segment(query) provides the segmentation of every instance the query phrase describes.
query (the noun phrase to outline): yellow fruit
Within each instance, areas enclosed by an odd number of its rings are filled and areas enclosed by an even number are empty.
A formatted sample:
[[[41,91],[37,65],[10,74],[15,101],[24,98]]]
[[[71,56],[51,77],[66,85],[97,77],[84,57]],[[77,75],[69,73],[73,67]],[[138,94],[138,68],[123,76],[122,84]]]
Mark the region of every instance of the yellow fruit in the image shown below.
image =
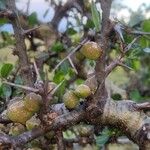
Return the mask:
[[[24,104],[24,102],[22,101],[18,101],[14,103],[8,107],[7,114],[8,118],[12,121],[18,123],[25,124],[25,122],[31,118],[33,114],[32,112],[27,111],[27,109],[25,109]]]
[[[75,93],[78,97],[83,98],[85,98],[91,95],[91,91],[89,87],[86,85],[82,84],[80,85],[75,89]]]
[[[96,60],[101,56],[102,52],[102,50],[96,42],[89,42],[85,43],[82,47],[81,50],[80,50],[83,55],[87,58],[92,60]]]
[[[16,136],[24,132],[25,131],[25,127],[21,124],[17,123],[17,124],[14,125],[16,126],[12,126],[9,131],[9,134],[15,136]]]
[[[42,103],[42,99],[40,95],[33,93],[29,93],[29,95],[28,93],[24,99],[24,105],[27,110],[34,113],[39,111]]]
[[[41,123],[39,119],[37,119],[34,115],[33,117],[26,121],[26,126],[27,130],[32,130],[34,128],[38,127],[40,124]]]
[[[72,109],[78,106],[79,102],[79,98],[75,95],[73,91],[69,91],[65,93],[63,97],[64,103],[66,107],[66,108],[71,109]]]

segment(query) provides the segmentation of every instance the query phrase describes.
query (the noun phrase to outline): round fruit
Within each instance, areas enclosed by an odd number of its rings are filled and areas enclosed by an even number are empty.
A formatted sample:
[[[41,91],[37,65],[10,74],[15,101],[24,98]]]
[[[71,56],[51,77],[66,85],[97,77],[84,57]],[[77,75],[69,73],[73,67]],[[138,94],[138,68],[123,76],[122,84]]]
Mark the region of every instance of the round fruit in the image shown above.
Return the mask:
[[[73,91],[69,91],[65,93],[63,97],[64,103],[66,107],[66,108],[71,109],[75,108],[79,103],[79,98],[75,95]]]
[[[80,61],[84,60],[85,56],[79,51],[78,50],[75,54],[77,59]]]
[[[33,117],[26,121],[26,124],[27,130],[32,130],[34,128],[38,127],[40,124],[41,123],[39,119],[37,119],[34,115]]]
[[[102,50],[96,42],[89,42],[85,43],[82,47],[81,50],[80,50],[83,55],[87,58],[92,60],[96,60],[101,56],[102,52]]]
[[[34,113],[39,111],[42,103],[42,99],[40,95],[33,93],[29,93],[29,95],[28,93],[24,99],[24,105],[27,110]]]
[[[24,132],[25,131],[25,127],[21,124],[17,123],[17,124],[14,125],[16,126],[12,126],[9,131],[9,134],[15,136],[16,136]]]
[[[19,101],[17,102],[16,102],[9,106],[7,111],[7,115],[10,120],[14,122],[19,123],[25,124],[25,122],[31,118],[33,114],[33,113],[28,111],[24,106],[24,102],[23,101]]]
[[[86,85],[82,84],[80,85],[75,89],[75,93],[78,97],[83,98],[85,98],[89,96],[90,94],[91,96],[91,91],[89,87]]]

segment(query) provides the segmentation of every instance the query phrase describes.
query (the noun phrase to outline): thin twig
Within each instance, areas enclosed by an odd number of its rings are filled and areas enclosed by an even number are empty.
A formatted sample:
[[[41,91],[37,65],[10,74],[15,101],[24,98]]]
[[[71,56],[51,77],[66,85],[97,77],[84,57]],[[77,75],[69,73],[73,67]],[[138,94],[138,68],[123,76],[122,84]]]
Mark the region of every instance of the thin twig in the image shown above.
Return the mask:
[[[65,79],[59,83],[53,90],[48,93],[48,94],[51,93],[51,95],[54,95],[55,93],[63,83],[64,83]]]
[[[70,63],[76,74],[78,74],[78,72],[72,61],[70,57],[68,59]]]
[[[37,64],[36,63],[34,59],[33,62],[33,63],[36,74],[37,78],[36,80],[41,80],[41,78],[40,74],[38,70]]]
[[[59,62],[53,70],[52,73],[54,73],[62,63],[71,57],[76,51],[82,47],[82,45],[88,41],[87,37],[86,39],[85,39],[76,47],[64,58],[61,62]]]
[[[130,33],[138,35],[150,35],[150,32],[137,31],[135,30],[136,31],[132,31],[128,32]]]
[[[31,87],[20,85],[9,82],[5,81],[3,81],[3,83],[17,88],[21,88],[25,90],[35,92],[39,92],[39,90]]]
[[[136,104],[136,105],[138,109],[142,110],[147,109],[145,110],[149,109],[150,111],[150,102],[144,102],[146,103]]]
[[[40,28],[42,26],[37,26],[39,27],[35,27],[31,29],[25,30],[23,30],[22,34],[24,35],[32,32]]]
[[[131,41],[131,44],[130,42],[124,50],[124,53],[126,53],[130,50],[132,46],[137,40],[140,36],[136,37]]]

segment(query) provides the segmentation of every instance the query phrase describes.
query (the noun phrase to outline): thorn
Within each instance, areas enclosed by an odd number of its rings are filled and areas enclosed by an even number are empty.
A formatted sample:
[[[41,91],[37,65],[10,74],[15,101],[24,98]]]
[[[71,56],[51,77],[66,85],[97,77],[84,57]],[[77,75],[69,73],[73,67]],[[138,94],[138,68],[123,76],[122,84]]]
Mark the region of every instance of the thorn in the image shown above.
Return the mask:
[[[23,30],[23,33],[22,34],[24,35],[34,31],[41,27],[42,26],[37,26],[39,27],[31,28],[33,29]]]
[[[123,34],[122,29],[124,29],[123,25],[119,23],[117,23],[114,27],[115,31],[116,31],[123,42],[124,42],[124,38],[122,32]]]
[[[39,90],[31,87],[20,85],[9,82],[5,81],[2,82],[2,83],[12,86],[19,88],[21,88],[25,90],[35,92],[35,93],[39,92]]]
[[[131,70],[135,70],[134,69],[122,63],[118,62],[118,65],[126,68]]]
[[[78,72],[72,61],[70,57],[68,59],[70,63],[76,74],[78,74]]]
[[[55,93],[63,83],[65,80],[65,79],[61,82],[51,91],[50,92],[51,95],[54,95]]]

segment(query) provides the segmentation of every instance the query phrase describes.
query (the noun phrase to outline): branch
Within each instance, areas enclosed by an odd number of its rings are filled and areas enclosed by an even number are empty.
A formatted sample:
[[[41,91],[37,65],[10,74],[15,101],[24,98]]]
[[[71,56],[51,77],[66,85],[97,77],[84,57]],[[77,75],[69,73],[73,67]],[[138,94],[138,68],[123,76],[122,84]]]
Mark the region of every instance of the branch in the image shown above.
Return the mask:
[[[59,130],[56,132],[57,144],[57,149],[60,150],[65,150],[65,145],[62,132],[63,131]]]
[[[13,19],[14,18],[14,14],[13,11],[6,9],[7,10],[0,11],[0,18],[4,18]]]
[[[11,82],[3,81],[3,83],[14,87],[21,88],[27,91],[35,92],[35,93],[39,92],[39,90],[31,87],[21,85],[12,83]]]
[[[146,103],[137,104],[137,108],[140,110],[150,110],[150,102],[144,102]]]
[[[62,6],[56,6],[55,14],[51,22],[52,26],[56,29],[58,28],[59,23],[63,17],[65,17],[67,13],[67,11],[74,7],[77,7],[77,10],[79,6],[80,0],[69,0]]]
[[[105,99],[108,97],[106,88],[105,87],[105,65],[106,51],[109,47],[109,35],[113,27],[109,19],[111,6],[112,0],[99,0],[100,4],[101,4],[102,14],[102,19],[101,36],[99,37],[97,37],[97,43],[99,44],[103,51],[102,55],[98,60],[96,63],[95,72],[96,72],[96,76],[98,84],[98,88],[96,92],[93,101],[94,99],[94,103],[96,103],[98,99],[99,101],[101,96],[101,99]]]
[[[122,59],[125,55],[132,47],[132,45],[136,42],[139,37],[139,36],[135,38],[130,42],[132,43],[129,43],[122,51],[121,49],[122,53],[121,56],[120,56],[110,63],[111,64],[107,66],[105,71],[106,75],[106,77],[110,74],[112,70],[118,66],[121,66],[126,68],[129,69],[133,70],[133,69],[126,65],[122,63]]]
[[[88,107],[87,106],[85,111],[81,109],[83,108],[69,112],[67,112],[63,111],[63,114],[54,119],[52,123],[46,126],[33,129],[32,131],[25,132],[17,137],[13,137],[5,135],[0,135],[0,143],[6,145],[10,144],[15,147],[18,146],[18,147],[25,144],[38,137],[43,135],[48,132],[52,130],[58,131],[61,127],[61,129],[65,129],[80,122],[81,121],[86,121],[93,125],[106,126],[111,126],[115,127],[119,130],[120,130],[132,140],[145,150],[149,150],[147,146],[150,146],[150,136],[149,138],[150,130],[150,125],[148,116],[146,116],[140,108],[147,107],[149,108],[150,103],[149,102],[141,104],[138,104],[132,101],[127,100],[117,101],[114,102],[112,99],[107,99],[105,104],[103,106],[100,102],[96,107],[99,109],[93,109],[94,113],[88,111]],[[59,108],[53,107],[53,111],[55,108],[59,112],[61,111],[59,106]],[[99,110],[103,111],[100,115]],[[61,104],[57,104],[55,105],[60,105]],[[63,105],[60,106],[63,107]]]
[[[22,35],[23,31],[19,21],[19,17],[16,11],[15,0],[7,0],[6,3],[7,1],[8,9],[10,9],[13,13],[14,11],[15,17],[14,19],[11,19],[11,23],[13,27],[14,31],[14,33],[16,41],[16,48],[17,54],[19,58],[19,62],[21,69],[21,73],[23,80],[25,83],[25,85],[32,86],[34,81],[33,79],[32,72],[28,58],[26,50],[26,48],[24,40],[25,40],[23,34]]]
[[[25,132],[22,134],[16,137],[13,137],[5,135],[1,135],[0,138],[0,143],[4,144],[5,145],[10,144],[14,147],[23,145],[42,135],[43,135],[51,130],[57,130],[61,128],[65,128],[76,124],[82,120],[84,120],[85,112],[81,110],[76,110],[78,111],[73,111],[71,112],[60,116],[55,119],[52,124],[46,127],[42,127],[36,128],[30,131],[26,132]]]

